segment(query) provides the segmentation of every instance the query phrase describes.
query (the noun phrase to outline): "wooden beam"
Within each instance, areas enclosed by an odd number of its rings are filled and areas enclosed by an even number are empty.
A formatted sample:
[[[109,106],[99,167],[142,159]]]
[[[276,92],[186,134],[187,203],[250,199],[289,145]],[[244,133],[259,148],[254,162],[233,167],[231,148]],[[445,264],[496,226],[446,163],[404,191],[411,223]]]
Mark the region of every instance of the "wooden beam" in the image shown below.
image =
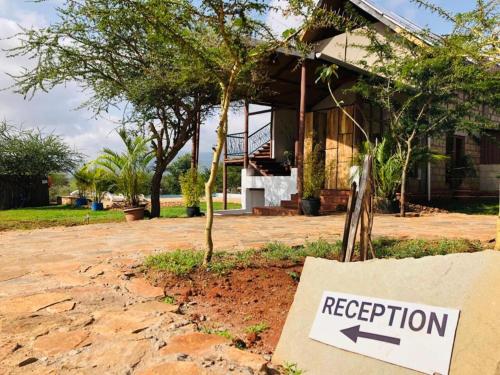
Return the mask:
[[[296,155],[297,177],[297,190],[299,201],[298,210],[300,215],[302,212],[300,201],[302,199],[303,189],[303,179],[304,145],[305,122],[306,102],[306,97],[307,91],[306,84],[307,74],[306,61],[303,61],[301,68],[301,75],[300,98],[298,130],[298,144],[296,148]]]
[[[224,161],[223,166],[223,209],[227,211],[227,163]],[[227,158],[227,138],[226,140],[224,150],[224,159],[225,161]]]
[[[356,200],[357,186],[356,182],[353,182],[351,186],[351,190],[349,195],[347,207],[346,218],[344,228],[342,244],[340,257],[340,261],[345,262],[345,259],[349,235],[349,231]]]
[[[272,109],[269,109],[265,110],[257,111],[253,112],[249,112],[248,115],[249,116],[261,114],[268,113],[272,112]],[[248,109],[247,110],[248,112]]]
[[[301,85],[301,82],[297,82],[290,80],[282,78],[274,78],[274,81],[295,86],[297,86]],[[329,93],[329,90],[326,88],[319,87],[318,85],[312,84],[306,84],[307,89],[308,88],[312,88],[318,91],[320,91],[324,93]]]
[[[244,110],[244,141],[243,147],[244,149],[244,168],[247,169],[248,167],[248,157],[249,159],[248,151],[249,143],[248,145],[249,129],[249,105],[247,101],[245,101]]]
[[[348,239],[346,249],[345,262],[350,262],[352,259],[354,253],[354,249],[358,227],[364,204],[365,197],[370,181],[372,158],[371,156],[367,155],[364,160],[362,174],[360,180],[360,184],[355,206],[351,221],[350,223]]]

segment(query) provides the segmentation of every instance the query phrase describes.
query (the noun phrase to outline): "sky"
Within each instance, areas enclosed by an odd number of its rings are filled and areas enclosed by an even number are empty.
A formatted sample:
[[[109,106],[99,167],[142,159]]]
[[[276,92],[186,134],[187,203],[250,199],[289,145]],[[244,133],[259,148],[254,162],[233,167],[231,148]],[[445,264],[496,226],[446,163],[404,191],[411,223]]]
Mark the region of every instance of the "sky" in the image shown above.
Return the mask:
[[[72,83],[54,88],[49,93],[39,92],[32,98],[24,98],[10,88],[13,82],[9,74],[16,74],[24,67],[30,67],[34,63],[24,58],[7,58],[4,50],[16,46],[18,41],[14,35],[20,30],[20,26],[27,28],[45,27],[57,19],[56,6],[63,4],[64,0],[49,0],[39,3],[28,0],[0,0],[0,120],[26,128],[39,128],[46,133],[53,133],[61,135],[67,143],[90,158],[95,157],[103,147],[120,150],[122,146],[115,130],[119,125],[120,111],[111,112],[104,117],[95,118],[92,113],[85,109],[77,109],[87,96],[77,85]],[[438,18],[420,9],[408,0],[373,0],[380,6],[406,18],[421,26],[428,26],[436,33],[445,33],[449,31],[449,26]],[[215,143],[216,117],[211,117],[202,126],[200,141],[200,154],[208,154]],[[435,3],[455,12],[467,10],[473,6],[474,1],[470,0],[451,1],[447,0],[435,0]],[[283,30],[297,23],[296,19],[287,19],[278,14],[270,14],[266,20],[277,31]],[[242,131],[243,115],[237,109],[231,111],[229,119],[229,133]],[[268,115],[253,116],[250,125],[250,133],[269,121]],[[189,143],[181,152],[189,152],[190,147]],[[283,0],[271,0],[276,3]]]

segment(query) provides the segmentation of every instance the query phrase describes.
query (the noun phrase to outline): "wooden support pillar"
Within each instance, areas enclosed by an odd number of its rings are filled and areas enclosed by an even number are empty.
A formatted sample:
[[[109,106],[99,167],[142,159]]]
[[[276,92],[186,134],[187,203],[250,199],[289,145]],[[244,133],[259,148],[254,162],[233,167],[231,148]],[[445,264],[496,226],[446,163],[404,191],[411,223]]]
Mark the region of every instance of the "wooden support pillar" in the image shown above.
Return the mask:
[[[246,100],[245,102],[244,109],[244,140],[243,144],[244,158],[244,168],[246,169],[248,168],[249,154],[248,156],[249,148],[248,150],[249,122],[249,104]]]
[[[302,197],[303,191],[303,174],[304,152],[304,142],[305,126],[306,104],[306,77],[307,79],[306,61],[304,61],[301,67],[300,101],[299,113],[298,130],[298,144],[296,148],[296,156],[297,178],[297,190],[299,202],[299,214],[302,213],[300,201]]]
[[[227,211],[227,161],[226,163],[227,157],[227,138],[226,140],[224,149],[224,153],[223,172],[223,209]]]

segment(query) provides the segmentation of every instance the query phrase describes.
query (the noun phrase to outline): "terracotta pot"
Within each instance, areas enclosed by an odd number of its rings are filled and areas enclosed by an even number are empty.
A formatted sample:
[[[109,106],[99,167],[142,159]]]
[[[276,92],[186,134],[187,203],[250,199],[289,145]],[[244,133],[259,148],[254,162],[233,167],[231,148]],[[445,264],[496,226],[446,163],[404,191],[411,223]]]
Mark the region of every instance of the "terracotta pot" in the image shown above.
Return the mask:
[[[143,207],[134,207],[132,208],[127,208],[123,210],[127,222],[142,220],[144,217],[144,212],[145,208]]]

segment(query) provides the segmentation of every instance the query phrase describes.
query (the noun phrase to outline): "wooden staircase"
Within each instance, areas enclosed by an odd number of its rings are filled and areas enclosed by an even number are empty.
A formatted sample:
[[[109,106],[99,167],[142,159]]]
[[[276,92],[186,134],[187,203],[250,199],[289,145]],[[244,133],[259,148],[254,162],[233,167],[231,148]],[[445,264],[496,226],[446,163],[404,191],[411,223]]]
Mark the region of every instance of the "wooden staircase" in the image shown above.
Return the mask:
[[[346,210],[349,194],[349,190],[337,190],[325,189],[321,191],[320,199],[321,203],[320,214],[324,215],[338,212],[342,212]],[[253,210],[253,214],[259,216],[289,216],[298,215],[299,198],[297,194],[293,194],[290,200],[282,200],[280,206],[254,207]]]
[[[271,146],[270,142],[268,142],[260,147],[249,159],[249,164],[254,168],[256,172],[262,176],[290,176],[290,171],[285,169],[281,163],[277,162],[271,156]]]

